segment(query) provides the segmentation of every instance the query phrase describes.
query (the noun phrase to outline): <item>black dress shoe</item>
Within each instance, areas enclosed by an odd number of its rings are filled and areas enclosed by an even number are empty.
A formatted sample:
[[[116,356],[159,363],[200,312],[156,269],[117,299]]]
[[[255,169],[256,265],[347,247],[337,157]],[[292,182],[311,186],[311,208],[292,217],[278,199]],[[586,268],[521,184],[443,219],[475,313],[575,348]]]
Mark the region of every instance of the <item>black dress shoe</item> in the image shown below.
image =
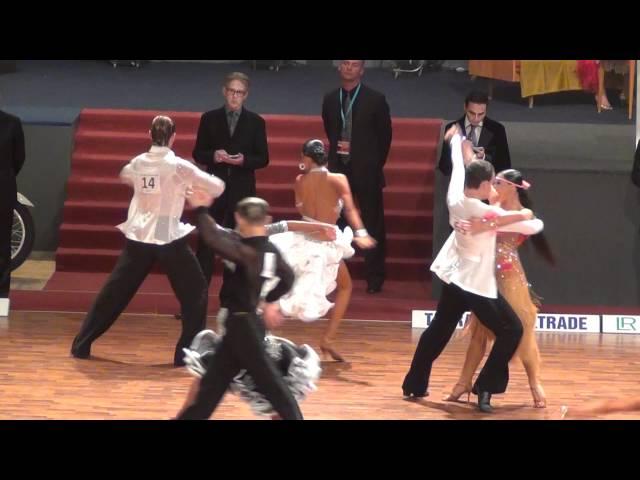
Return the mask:
[[[411,397],[420,398],[430,396],[425,385],[421,388],[415,385],[415,382],[411,381],[411,380],[408,374],[403,383],[402,388],[404,397]]]
[[[491,393],[487,392],[480,392],[478,395],[478,406],[481,411],[485,413],[492,413],[493,409],[491,405],[490,406]]]
[[[83,350],[77,349],[73,349],[71,350],[71,354],[74,358],[83,359],[88,359],[90,356],[90,350],[87,349]]]
[[[381,292],[382,288],[382,283],[375,283],[373,282],[369,283],[368,281],[366,293],[373,294]]]
[[[420,398],[427,397],[429,396],[429,392],[427,391],[419,393],[414,393],[410,391],[403,388],[403,396],[409,398],[411,397],[416,398]]]

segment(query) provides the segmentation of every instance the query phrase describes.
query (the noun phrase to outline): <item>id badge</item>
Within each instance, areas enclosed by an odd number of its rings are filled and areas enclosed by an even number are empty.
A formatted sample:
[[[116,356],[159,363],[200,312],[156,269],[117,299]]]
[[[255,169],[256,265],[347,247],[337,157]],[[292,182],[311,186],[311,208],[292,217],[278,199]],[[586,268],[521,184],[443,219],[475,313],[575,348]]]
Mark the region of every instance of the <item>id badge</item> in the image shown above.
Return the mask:
[[[337,154],[340,155],[350,155],[350,142],[348,141],[339,141],[337,147]]]

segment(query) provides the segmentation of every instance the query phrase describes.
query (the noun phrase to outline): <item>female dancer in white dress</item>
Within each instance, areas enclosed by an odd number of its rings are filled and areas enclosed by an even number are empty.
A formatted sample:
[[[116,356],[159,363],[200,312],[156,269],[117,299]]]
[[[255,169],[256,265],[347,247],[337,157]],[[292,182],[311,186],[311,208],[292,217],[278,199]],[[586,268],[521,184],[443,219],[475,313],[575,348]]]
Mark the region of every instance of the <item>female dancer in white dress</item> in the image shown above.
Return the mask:
[[[374,248],[376,241],[369,236],[355,207],[348,182],[345,175],[330,173],[326,167],[327,158],[323,141],[314,139],[305,142],[302,149],[301,174],[296,178],[295,187],[296,206],[304,220],[335,225],[342,209],[347,220],[355,232],[355,239],[350,228],[341,231],[336,227],[336,240],[332,242],[320,241],[298,232],[290,232],[274,235],[269,238],[279,249],[296,274],[296,282],[292,290],[279,301],[284,314],[310,322],[323,316],[333,307],[329,324],[320,345],[321,352],[340,362],[345,360],[334,348],[332,342],[349,303],[352,287],[351,277],[343,259],[351,257],[355,252],[350,246],[352,239],[360,249]],[[328,301],[325,297],[337,287],[335,305]]]

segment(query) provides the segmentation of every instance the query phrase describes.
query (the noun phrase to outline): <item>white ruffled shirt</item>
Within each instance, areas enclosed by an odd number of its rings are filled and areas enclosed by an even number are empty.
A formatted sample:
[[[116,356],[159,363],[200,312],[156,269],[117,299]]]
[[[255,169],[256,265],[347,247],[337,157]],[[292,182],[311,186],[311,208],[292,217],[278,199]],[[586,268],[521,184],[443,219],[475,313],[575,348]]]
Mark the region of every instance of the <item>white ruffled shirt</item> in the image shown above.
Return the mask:
[[[129,207],[127,221],[115,227],[122,231],[128,239],[151,244],[162,245],[170,243],[189,234],[196,227],[180,221],[184,208],[186,189],[195,187],[206,192],[213,197],[217,197],[224,191],[225,183],[220,179],[201,170],[193,164],[176,156],[168,147],[152,146],[149,151],[134,158],[123,168],[120,174],[122,181],[132,186],[134,191]]]

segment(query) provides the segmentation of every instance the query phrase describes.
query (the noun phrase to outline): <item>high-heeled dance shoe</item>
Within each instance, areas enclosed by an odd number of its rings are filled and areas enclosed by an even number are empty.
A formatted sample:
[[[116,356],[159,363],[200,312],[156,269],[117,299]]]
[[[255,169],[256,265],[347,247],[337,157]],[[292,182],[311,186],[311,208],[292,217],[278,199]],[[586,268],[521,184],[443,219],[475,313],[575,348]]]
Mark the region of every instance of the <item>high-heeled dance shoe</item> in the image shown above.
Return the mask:
[[[569,407],[565,405],[564,404],[561,408],[560,415],[560,420],[565,419],[566,415],[567,416],[569,409]]]
[[[607,105],[601,104],[600,107],[601,110],[609,111],[613,110],[613,107],[611,105]]]
[[[467,394],[467,398],[466,403],[470,403],[471,386],[465,385],[458,382],[454,387],[451,393],[444,398],[444,401],[451,402],[455,402],[459,401],[460,397],[465,394]]]
[[[341,363],[347,362],[337,351],[333,350],[335,349],[327,342],[323,342],[320,347],[321,352],[325,358],[329,356],[335,361]]]
[[[546,408],[547,403],[544,391],[541,385],[537,384],[537,385],[530,387],[533,398],[535,408]]]

